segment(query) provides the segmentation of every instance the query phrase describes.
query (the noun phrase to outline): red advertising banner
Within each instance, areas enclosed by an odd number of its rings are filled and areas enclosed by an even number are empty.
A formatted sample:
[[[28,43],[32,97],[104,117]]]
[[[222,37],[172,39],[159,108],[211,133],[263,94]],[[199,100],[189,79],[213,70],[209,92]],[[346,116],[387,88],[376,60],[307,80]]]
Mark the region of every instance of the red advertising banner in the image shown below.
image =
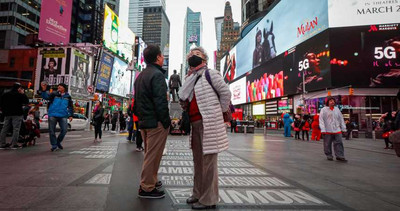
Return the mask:
[[[42,0],[41,9],[41,15],[39,29],[39,40],[59,45],[61,44],[65,44],[69,43],[70,33],[71,18],[72,6],[72,0]]]

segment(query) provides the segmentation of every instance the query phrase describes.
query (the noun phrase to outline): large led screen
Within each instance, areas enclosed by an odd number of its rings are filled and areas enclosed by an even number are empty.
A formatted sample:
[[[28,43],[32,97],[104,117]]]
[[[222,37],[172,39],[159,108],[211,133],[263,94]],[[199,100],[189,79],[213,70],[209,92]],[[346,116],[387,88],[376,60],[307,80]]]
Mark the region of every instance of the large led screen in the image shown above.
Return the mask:
[[[136,68],[140,71],[142,71],[147,66],[144,60],[144,56],[143,54],[144,50],[147,46],[147,44],[141,39],[143,38],[137,37],[138,45],[137,60],[136,64]]]
[[[282,56],[280,56],[263,65],[256,68],[247,76],[246,89],[246,93],[247,102],[253,102],[284,96],[284,82],[283,77],[284,77],[282,60]]]
[[[121,60],[117,58],[114,58],[113,70],[112,71],[110,82],[110,86],[109,93],[123,97],[126,97],[129,93],[131,72],[125,70],[129,67],[126,63]]]
[[[230,82],[236,78],[235,76],[236,70],[236,47],[234,47],[228,52],[230,53],[223,58],[225,58],[224,61],[223,66],[221,66],[224,79],[226,82]]]
[[[364,26],[348,28],[339,28],[331,29],[332,59],[331,58],[332,74],[332,84],[337,87],[352,85],[354,87],[369,87],[396,88],[400,87],[400,31],[399,24],[380,25]]]
[[[231,99],[231,101],[233,105],[237,105],[246,103],[246,77],[244,77],[230,84],[229,87],[232,94]]]
[[[397,23],[400,22],[400,5],[398,0],[379,1],[375,0],[329,0],[329,27],[339,27],[356,26]]]
[[[252,108],[253,114],[254,115],[265,115],[265,103],[261,103],[259,104],[253,104]]]
[[[303,73],[304,75],[305,92],[312,91],[328,88],[331,86],[330,58],[329,37],[328,30],[285,52],[284,57],[284,64],[283,64],[285,84],[285,94],[289,94],[302,93],[303,89]]]
[[[86,100],[89,96],[88,87],[91,86],[91,79],[92,71],[90,71],[92,66],[92,57],[83,53],[76,49],[73,49],[73,51],[70,64],[72,68],[72,72],[70,80],[70,92],[75,99],[79,99]]]
[[[135,35],[118,17],[106,4],[104,12],[104,19],[103,40],[104,46],[114,53],[118,54],[120,57],[124,58],[129,62],[131,62],[133,53],[132,49],[134,48],[135,42]]]
[[[236,66],[237,71],[234,77],[239,77],[252,69],[257,67],[280,54],[328,28],[328,4],[326,0],[282,0],[236,45],[237,49]]]

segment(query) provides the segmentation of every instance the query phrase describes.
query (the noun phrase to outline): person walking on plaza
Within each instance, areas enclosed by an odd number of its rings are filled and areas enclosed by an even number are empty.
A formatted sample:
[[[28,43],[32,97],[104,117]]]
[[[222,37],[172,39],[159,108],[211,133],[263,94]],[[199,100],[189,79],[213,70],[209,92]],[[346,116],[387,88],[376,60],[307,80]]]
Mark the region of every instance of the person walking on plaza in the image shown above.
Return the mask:
[[[342,132],[346,132],[346,127],[344,121],[343,116],[339,109],[335,106],[336,102],[332,96],[327,99],[326,107],[322,108],[320,113],[319,120],[321,131],[324,136],[324,151],[326,156],[329,161],[333,161],[332,150],[332,144],[333,142],[334,153],[335,151],[336,160],[344,162],[347,162],[344,155],[344,149],[342,139]]]
[[[219,199],[218,188],[218,153],[228,149],[228,141],[226,129],[222,112],[228,110],[231,97],[231,93],[227,85],[222,77],[217,71],[208,69],[207,65],[208,57],[202,46],[191,49],[187,57],[190,70],[179,94],[180,100],[187,103],[182,103],[189,113],[192,129],[192,133],[190,137],[194,166],[194,183],[192,196],[188,198],[186,202],[192,205],[192,209],[215,209]]]
[[[51,93],[47,90],[47,83],[43,82],[41,84],[42,91],[41,89],[41,95],[45,100],[49,100],[48,115],[49,132],[51,147],[51,151],[54,151],[58,149],[63,149],[63,146],[61,144],[67,132],[68,123],[66,122],[68,117],[70,122],[72,121],[73,109],[73,103],[70,95],[66,92],[67,88],[67,85],[63,83],[59,83],[57,90]],[[57,138],[55,132],[57,122],[59,125],[61,130],[59,135]]]
[[[237,123],[236,119],[232,118],[231,123],[231,133],[236,132],[236,129]]]
[[[11,149],[17,149],[21,147],[17,144],[18,142],[19,133],[22,121],[23,121],[23,106],[29,103],[28,97],[24,94],[24,90],[20,83],[15,83],[10,91],[3,94],[1,100],[0,107],[3,113],[4,117],[4,124],[0,136],[0,148],[3,149],[9,148],[11,145]],[[6,135],[9,130],[12,125],[13,130],[12,141],[11,143],[6,143]]]
[[[312,130],[311,139],[311,140],[316,141],[320,141],[321,135],[321,131],[319,125],[319,115],[317,114],[313,117],[313,121],[311,125]]]
[[[296,141],[297,139],[300,140],[300,128],[301,122],[300,117],[301,119],[300,115],[295,115],[294,125],[295,137]]]
[[[306,115],[304,115],[302,120],[301,121],[301,126],[300,126],[302,133],[302,139],[304,142],[305,138],[304,140],[304,136],[306,133],[307,141],[309,141],[309,135],[310,125],[309,121],[310,117],[307,113]]]
[[[104,126],[103,130],[105,131],[106,126],[107,127],[107,131],[109,131],[110,116],[108,113],[106,113],[104,119]]]
[[[353,125],[347,118],[345,122],[347,132],[346,135],[346,140],[349,140],[353,129]]]
[[[158,182],[157,175],[162,156],[163,151],[165,147],[171,121],[169,114],[167,95],[167,86],[164,73],[165,74],[166,70],[162,69],[164,58],[159,47],[154,45],[148,45],[148,47],[144,49],[144,58],[147,64],[147,66],[137,78],[134,85],[135,90],[134,103],[135,101],[134,113],[138,118],[139,122],[138,126],[141,132],[145,147],[144,158],[141,175],[141,179],[139,191],[139,197],[144,198],[163,198],[165,195],[164,191],[156,189],[156,186],[160,187],[162,184]]]
[[[385,144],[385,148],[383,149],[393,149],[393,144],[389,139],[390,134],[394,132],[396,130],[395,121],[396,116],[396,112],[388,112],[382,115],[383,120],[382,125],[383,133],[382,137],[384,138]],[[390,143],[390,147],[389,145]]]
[[[95,129],[95,136],[94,143],[98,142],[102,142],[102,129],[101,131],[103,120],[104,122],[104,109],[102,105],[102,102],[98,101],[97,102],[93,111],[93,122]],[[99,139],[96,138],[99,137]]]
[[[116,132],[117,128],[117,125],[119,116],[118,111],[115,111],[112,116],[111,121],[112,126],[111,130],[112,132]]]
[[[173,101],[174,102],[176,102],[176,99],[179,99],[179,95],[178,94],[179,90],[180,89],[178,88],[182,86],[181,81],[179,75],[178,75],[176,70],[173,70],[174,74],[170,76],[169,84],[169,88],[172,95]]]
[[[285,113],[283,117],[284,131],[284,136],[287,137],[292,137],[291,134],[291,126],[293,122],[293,120],[291,119],[289,114],[287,112],[286,115]]]

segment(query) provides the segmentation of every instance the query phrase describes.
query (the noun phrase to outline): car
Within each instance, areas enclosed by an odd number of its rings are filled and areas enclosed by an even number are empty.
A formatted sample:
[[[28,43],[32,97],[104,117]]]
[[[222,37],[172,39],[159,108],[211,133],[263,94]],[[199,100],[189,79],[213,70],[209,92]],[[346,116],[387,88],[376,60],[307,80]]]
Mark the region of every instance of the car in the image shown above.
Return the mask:
[[[81,114],[75,113],[73,115],[73,120],[71,121],[67,120],[68,124],[68,130],[84,130],[88,126],[89,122],[88,118]],[[43,130],[48,130],[48,115],[46,114],[44,114],[40,120],[40,129]],[[57,124],[56,128],[59,129],[59,124]]]

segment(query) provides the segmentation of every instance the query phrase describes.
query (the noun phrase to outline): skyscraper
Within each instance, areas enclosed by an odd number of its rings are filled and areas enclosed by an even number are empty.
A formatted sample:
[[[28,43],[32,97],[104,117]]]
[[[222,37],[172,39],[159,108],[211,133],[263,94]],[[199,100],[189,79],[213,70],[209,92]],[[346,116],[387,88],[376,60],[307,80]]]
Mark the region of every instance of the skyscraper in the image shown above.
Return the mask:
[[[186,56],[189,52],[190,48],[194,45],[199,46],[201,45],[201,42],[202,26],[201,13],[199,12],[194,12],[189,8],[187,8],[187,10],[184,23],[184,33],[183,54],[183,70],[185,70],[185,74],[183,75],[186,75],[187,71],[187,67]]]
[[[220,49],[220,44],[222,37],[222,27],[224,19],[224,16],[220,16],[222,17],[215,17],[215,21],[214,19],[215,24],[215,28],[217,44],[217,51],[221,50]]]
[[[143,20],[142,37],[144,41],[148,44],[153,44],[158,45],[165,56],[168,51],[169,53],[168,47],[169,49],[170,27],[170,23],[168,18],[163,7],[159,6],[160,7],[147,7],[143,8]]]
[[[143,21],[144,8],[147,7],[157,7],[157,6],[161,7],[165,12],[166,6],[165,0],[129,0],[129,12],[128,27],[138,36],[142,37],[143,35]]]
[[[221,71],[220,70],[220,61],[225,53],[230,50],[231,46],[235,43],[238,38],[239,34],[239,29],[238,25],[240,24],[234,22],[232,16],[232,12],[231,8],[230,3],[228,0],[225,4],[224,16],[223,25],[222,23],[221,40],[219,48],[219,50],[217,53],[217,62],[216,64],[217,70]]]

